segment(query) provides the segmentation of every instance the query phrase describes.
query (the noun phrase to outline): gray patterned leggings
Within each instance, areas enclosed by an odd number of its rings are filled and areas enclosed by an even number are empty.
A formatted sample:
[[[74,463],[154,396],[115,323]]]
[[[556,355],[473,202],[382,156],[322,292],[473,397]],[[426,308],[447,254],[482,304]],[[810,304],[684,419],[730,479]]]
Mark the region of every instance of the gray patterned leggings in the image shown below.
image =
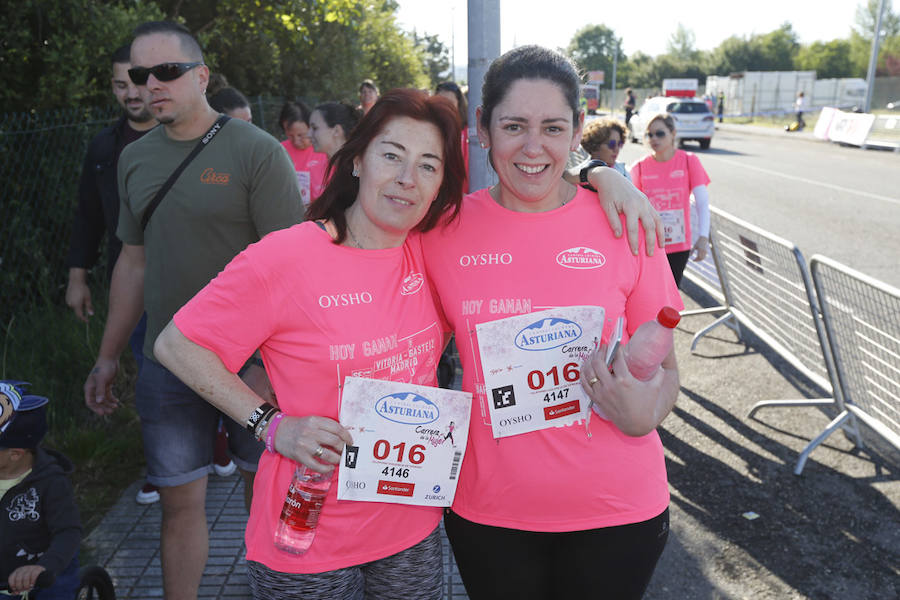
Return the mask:
[[[296,574],[274,571],[260,563],[248,560],[249,585],[254,599],[261,600],[301,599],[306,600],[441,600],[443,593],[443,573],[441,540],[437,529],[416,545],[388,557],[360,565],[321,573],[307,574]]]

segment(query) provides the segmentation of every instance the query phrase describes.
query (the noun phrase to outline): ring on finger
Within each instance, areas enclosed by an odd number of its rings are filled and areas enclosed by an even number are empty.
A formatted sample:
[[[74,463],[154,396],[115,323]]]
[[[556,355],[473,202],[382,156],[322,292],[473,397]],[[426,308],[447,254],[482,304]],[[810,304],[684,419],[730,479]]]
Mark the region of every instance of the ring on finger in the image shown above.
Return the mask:
[[[323,454],[325,450],[324,449],[320,444],[313,453],[313,457],[316,458],[320,458]]]
[[[591,386],[592,386],[599,380],[598,377],[594,376],[588,380],[588,385]]]

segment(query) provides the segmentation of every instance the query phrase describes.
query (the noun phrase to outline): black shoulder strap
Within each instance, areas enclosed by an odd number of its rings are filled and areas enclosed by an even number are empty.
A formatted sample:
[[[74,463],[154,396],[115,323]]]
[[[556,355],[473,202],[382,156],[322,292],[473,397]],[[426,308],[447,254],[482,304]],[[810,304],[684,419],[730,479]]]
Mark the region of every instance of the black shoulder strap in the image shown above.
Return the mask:
[[[209,143],[230,118],[226,115],[221,115],[201,139],[191,152],[173,172],[159,190],[145,211],[141,222],[142,230],[145,230],[153,214],[167,193],[184,170]]]

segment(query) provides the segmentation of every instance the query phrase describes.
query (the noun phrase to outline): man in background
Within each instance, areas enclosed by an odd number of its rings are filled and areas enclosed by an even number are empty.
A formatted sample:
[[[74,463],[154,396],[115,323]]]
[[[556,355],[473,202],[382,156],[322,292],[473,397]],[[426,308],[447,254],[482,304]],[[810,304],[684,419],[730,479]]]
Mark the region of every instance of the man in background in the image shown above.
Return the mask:
[[[110,308],[97,360],[84,385],[86,405],[99,415],[111,414],[119,404],[111,388],[127,338],[146,306],[147,332],[144,348],[145,361],[137,382],[136,404],[140,416],[149,481],[160,487],[162,514],[160,538],[164,598],[169,600],[196,599],[209,550],[205,503],[208,472],[212,471],[215,432],[222,413],[206,402],[155,360],[152,347],[156,337],[177,311],[231,261],[235,255],[270,232],[300,223],[304,215],[292,164],[280,144],[266,132],[237,118],[223,122],[205,98],[210,76],[197,40],[186,28],[172,22],[148,22],[135,29],[129,75],[153,115],[162,125],[124,150],[117,169],[121,204],[117,233],[123,242],[110,287]],[[230,450],[247,484],[251,485],[263,446],[245,427],[226,417]],[[243,379],[265,399],[271,397],[260,361],[248,361]],[[172,182],[164,196],[156,196],[168,180]]]

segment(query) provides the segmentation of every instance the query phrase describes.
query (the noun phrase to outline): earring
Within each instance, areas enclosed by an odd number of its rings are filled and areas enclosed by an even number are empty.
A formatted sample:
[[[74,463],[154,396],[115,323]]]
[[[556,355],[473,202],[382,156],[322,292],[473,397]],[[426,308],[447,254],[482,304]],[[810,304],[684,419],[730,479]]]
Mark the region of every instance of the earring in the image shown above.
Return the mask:
[[[480,142],[480,147],[483,149],[487,149],[488,147],[488,145],[486,143],[482,142]]]
[[[359,172],[357,167],[354,166],[353,170],[352,171],[352,175],[353,177],[357,177],[359,176]]]

